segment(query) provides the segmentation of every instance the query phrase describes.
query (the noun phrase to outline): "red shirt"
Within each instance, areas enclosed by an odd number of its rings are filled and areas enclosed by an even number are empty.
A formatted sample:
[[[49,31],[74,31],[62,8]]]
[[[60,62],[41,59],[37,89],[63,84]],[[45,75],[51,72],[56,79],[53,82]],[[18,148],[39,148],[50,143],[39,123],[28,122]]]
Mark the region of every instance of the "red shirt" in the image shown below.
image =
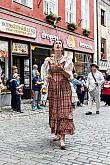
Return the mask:
[[[103,89],[102,94],[105,95],[110,95],[110,81],[106,81],[103,85]]]

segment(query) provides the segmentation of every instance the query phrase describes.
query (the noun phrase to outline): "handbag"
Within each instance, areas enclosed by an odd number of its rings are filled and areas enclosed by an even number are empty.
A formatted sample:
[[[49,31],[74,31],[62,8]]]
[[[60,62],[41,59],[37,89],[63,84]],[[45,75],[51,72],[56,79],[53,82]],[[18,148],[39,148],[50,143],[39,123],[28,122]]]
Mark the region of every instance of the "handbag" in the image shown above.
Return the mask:
[[[97,83],[95,87],[93,90],[89,91],[89,93],[91,97],[96,97],[94,96],[98,95]],[[92,72],[93,79],[94,77],[95,82],[97,82],[97,81],[94,75],[93,74]]]
[[[41,91],[43,95],[44,93],[44,96],[47,92],[47,91],[46,87],[43,87]]]
[[[94,96],[98,95],[98,91],[96,87],[92,90],[90,91],[89,92],[89,93],[91,97],[96,97]]]

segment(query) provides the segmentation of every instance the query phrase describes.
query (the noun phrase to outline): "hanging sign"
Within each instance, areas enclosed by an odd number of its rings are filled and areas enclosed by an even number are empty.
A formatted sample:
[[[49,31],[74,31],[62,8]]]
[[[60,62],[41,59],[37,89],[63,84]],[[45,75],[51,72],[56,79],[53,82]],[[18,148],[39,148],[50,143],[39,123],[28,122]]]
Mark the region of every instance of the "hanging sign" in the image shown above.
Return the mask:
[[[70,35],[69,35],[67,39],[67,44],[69,48],[75,48],[75,40],[74,36]]]

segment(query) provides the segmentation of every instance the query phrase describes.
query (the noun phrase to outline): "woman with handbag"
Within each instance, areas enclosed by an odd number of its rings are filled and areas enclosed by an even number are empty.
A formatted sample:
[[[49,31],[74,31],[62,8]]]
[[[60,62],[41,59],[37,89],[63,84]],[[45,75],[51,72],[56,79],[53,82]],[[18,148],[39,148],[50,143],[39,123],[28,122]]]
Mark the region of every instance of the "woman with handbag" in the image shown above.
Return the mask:
[[[62,41],[58,40],[53,44],[53,49],[54,57],[49,63],[49,84],[48,89],[49,89],[48,93],[49,105],[49,122],[51,130],[51,133],[53,133],[56,135],[54,139],[55,141],[60,140],[60,147],[61,149],[65,149],[65,135],[67,134],[71,134],[71,136],[74,132],[75,126],[74,128],[73,118],[72,99],[72,93],[70,84],[69,79],[72,74],[73,67],[72,60],[70,61],[71,60],[68,61],[66,56],[64,56],[63,51],[64,50]]]

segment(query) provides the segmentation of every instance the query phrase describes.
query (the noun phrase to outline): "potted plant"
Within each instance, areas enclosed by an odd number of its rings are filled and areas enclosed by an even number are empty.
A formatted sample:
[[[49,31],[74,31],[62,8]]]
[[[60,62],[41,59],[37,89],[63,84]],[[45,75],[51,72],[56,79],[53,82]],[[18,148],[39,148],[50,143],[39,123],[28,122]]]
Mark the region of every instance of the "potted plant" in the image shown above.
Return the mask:
[[[77,25],[74,23],[68,23],[67,27],[68,27],[69,30],[74,31],[76,28],[77,30]]]
[[[90,30],[88,29],[83,29],[83,35],[88,37],[90,34]]]
[[[50,11],[50,14],[46,15],[46,21],[52,24],[56,24],[55,25],[61,20],[61,17],[56,15]]]

